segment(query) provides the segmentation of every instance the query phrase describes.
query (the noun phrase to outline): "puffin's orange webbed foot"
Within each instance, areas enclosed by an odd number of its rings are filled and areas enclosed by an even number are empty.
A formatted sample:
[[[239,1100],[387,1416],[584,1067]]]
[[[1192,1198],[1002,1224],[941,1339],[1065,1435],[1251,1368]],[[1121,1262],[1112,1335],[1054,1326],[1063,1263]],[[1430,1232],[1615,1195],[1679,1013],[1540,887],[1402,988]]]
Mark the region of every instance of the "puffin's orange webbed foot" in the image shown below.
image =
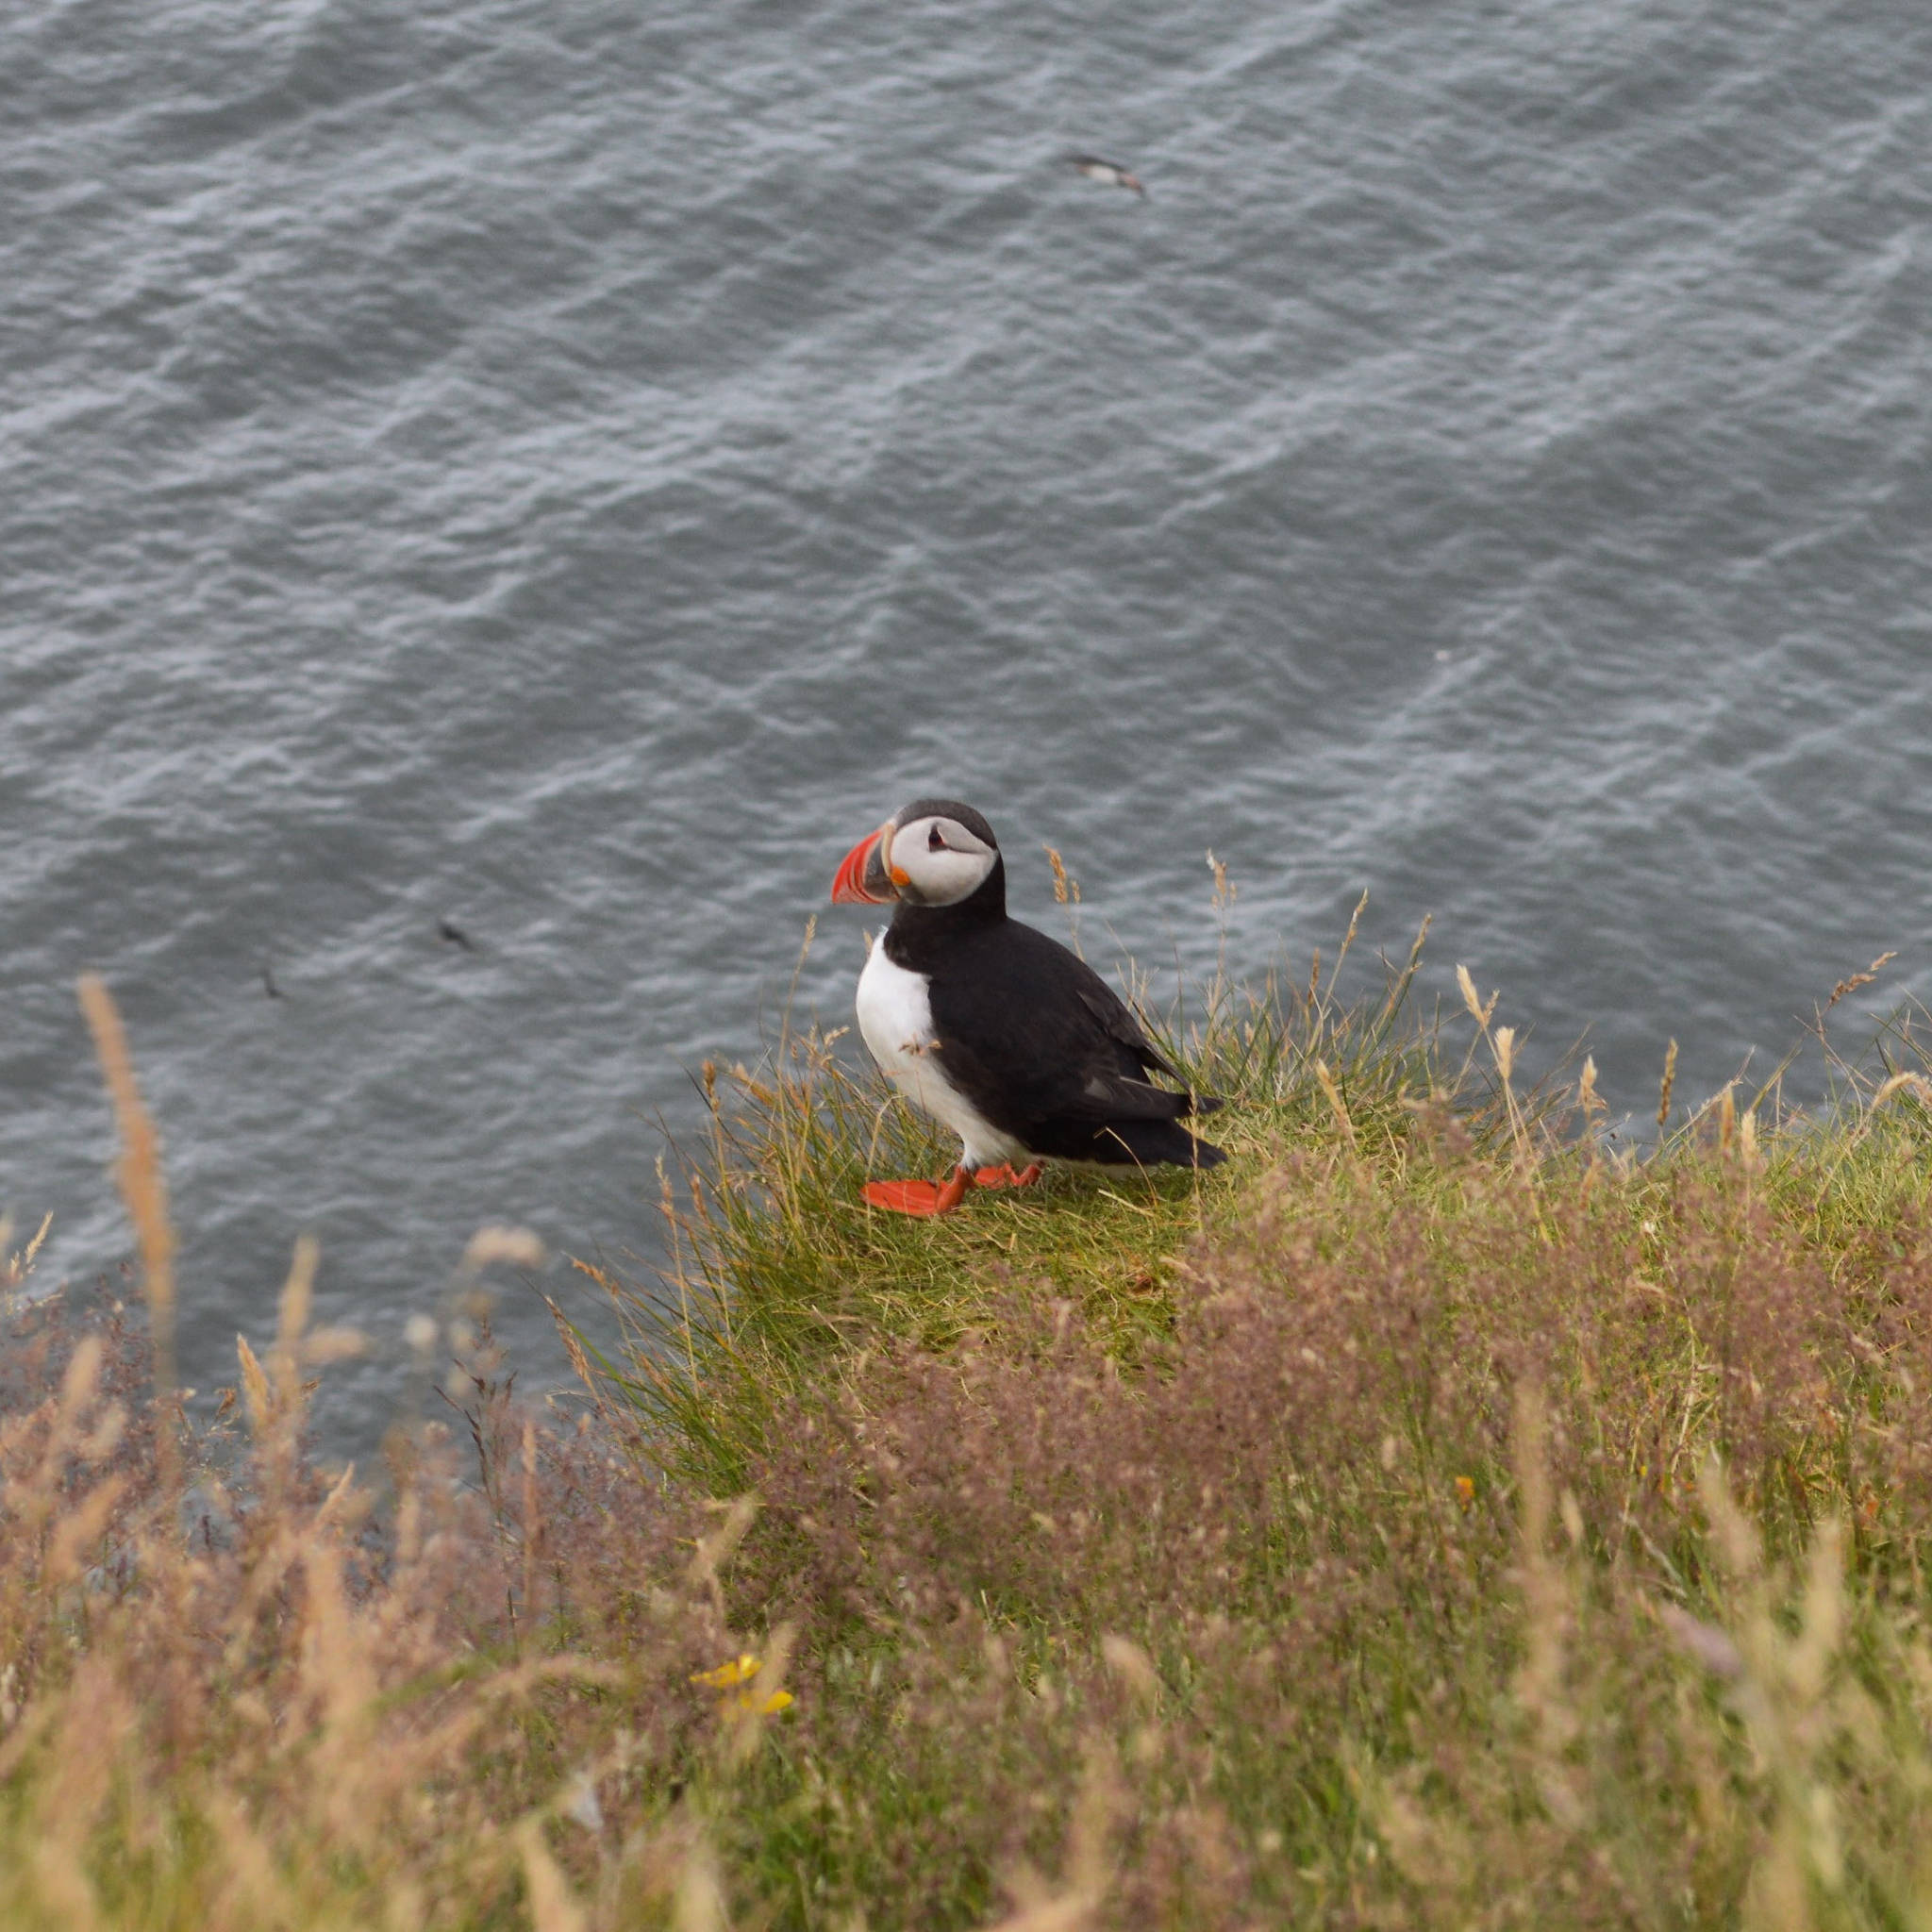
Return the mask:
[[[961,1166],[944,1184],[916,1179],[867,1182],[861,1189],[862,1197],[874,1207],[916,1217],[933,1217],[955,1209],[974,1182],[973,1172]]]
[[[1024,1188],[1035,1184],[1041,1175],[1041,1163],[1035,1161],[1023,1170],[1016,1171],[1009,1163],[977,1169],[974,1177],[975,1184],[983,1188]]]

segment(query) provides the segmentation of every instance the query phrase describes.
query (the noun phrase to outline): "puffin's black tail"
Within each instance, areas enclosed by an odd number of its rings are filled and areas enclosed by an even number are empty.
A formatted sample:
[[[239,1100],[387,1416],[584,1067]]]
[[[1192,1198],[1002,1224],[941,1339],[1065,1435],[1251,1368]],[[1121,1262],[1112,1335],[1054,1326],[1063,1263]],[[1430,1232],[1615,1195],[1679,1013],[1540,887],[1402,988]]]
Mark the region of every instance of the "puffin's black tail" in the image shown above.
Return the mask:
[[[1227,1159],[1224,1150],[1192,1135],[1174,1121],[1130,1119],[1109,1123],[1093,1133],[1093,1152],[1084,1157],[1106,1164],[1139,1165],[1173,1164],[1210,1170]]]

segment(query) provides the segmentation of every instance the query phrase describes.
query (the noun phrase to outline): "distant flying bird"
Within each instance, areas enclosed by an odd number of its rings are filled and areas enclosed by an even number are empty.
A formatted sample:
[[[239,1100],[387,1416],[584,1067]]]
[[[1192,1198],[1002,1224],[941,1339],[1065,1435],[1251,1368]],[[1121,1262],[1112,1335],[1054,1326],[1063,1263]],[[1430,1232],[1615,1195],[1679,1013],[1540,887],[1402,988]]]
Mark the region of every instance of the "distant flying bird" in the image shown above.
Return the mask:
[[[266,996],[272,998],[278,998],[282,996],[275,979],[272,967],[269,963],[264,962],[260,971]]]
[[[1120,164],[1091,155],[1076,155],[1068,158],[1069,164],[1087,178],[1110,186],[1132,191],[1143,199],[1147,198],[1145,188],[1137,176]]]
[[[446,918],[438,920],[438,934],[443,941],[456,944],[465,950],[475,952],[475,945],[465,932]]]
[[[960,1137],[959,1163],[946,1181],[891,1180],[866,1183],[862,1196],[875,1207],[919,1216],[949,1212],[973,1187],[1009,1188],[1034,1183],[1044,1157],[1109,1166],[1212,1168],[1227,1158],[1222,1149],[1195,1138],[1180,1122],[1219,1103],[1153,1084],[1154,1073],[1186,1084],[1107,983],[1069,949],[1007,915],[1004,862],[991,828],[974,808],[952,800],[922,799],[908,806],[853,848],[837,871],[833,901],[896,907],[890,926],[871,950],[856,996],[860,1032],[876,1063],[911,1104]]]

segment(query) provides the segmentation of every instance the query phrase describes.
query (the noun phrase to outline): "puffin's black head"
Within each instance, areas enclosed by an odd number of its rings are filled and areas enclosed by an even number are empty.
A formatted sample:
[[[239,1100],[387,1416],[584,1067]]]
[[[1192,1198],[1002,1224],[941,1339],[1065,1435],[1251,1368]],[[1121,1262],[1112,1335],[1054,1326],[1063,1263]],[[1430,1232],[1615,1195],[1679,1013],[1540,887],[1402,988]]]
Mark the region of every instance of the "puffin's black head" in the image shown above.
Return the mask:
[[[899,903],[933,908],[958,905],[979,891],[1001,863],[997,841],[988,822],[973,808],[956,801],[925,798],[910,802],[849,853],[836,874],[830,897],[837,903]]]

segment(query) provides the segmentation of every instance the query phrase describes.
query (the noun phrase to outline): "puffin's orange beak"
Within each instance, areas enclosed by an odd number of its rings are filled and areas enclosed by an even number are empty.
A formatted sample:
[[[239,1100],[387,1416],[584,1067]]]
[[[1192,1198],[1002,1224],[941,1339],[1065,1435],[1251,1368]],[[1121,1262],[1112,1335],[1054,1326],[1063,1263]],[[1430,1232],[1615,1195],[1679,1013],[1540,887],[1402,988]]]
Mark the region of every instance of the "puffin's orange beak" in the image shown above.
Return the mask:
[[[831,898],[834,903],[886,904],[897,899],[896,886],[905,882],[903,876],[896,879],[890,874],[883,855],[893,826],[890,822],[856,845],[840,865],[832,886]]]

